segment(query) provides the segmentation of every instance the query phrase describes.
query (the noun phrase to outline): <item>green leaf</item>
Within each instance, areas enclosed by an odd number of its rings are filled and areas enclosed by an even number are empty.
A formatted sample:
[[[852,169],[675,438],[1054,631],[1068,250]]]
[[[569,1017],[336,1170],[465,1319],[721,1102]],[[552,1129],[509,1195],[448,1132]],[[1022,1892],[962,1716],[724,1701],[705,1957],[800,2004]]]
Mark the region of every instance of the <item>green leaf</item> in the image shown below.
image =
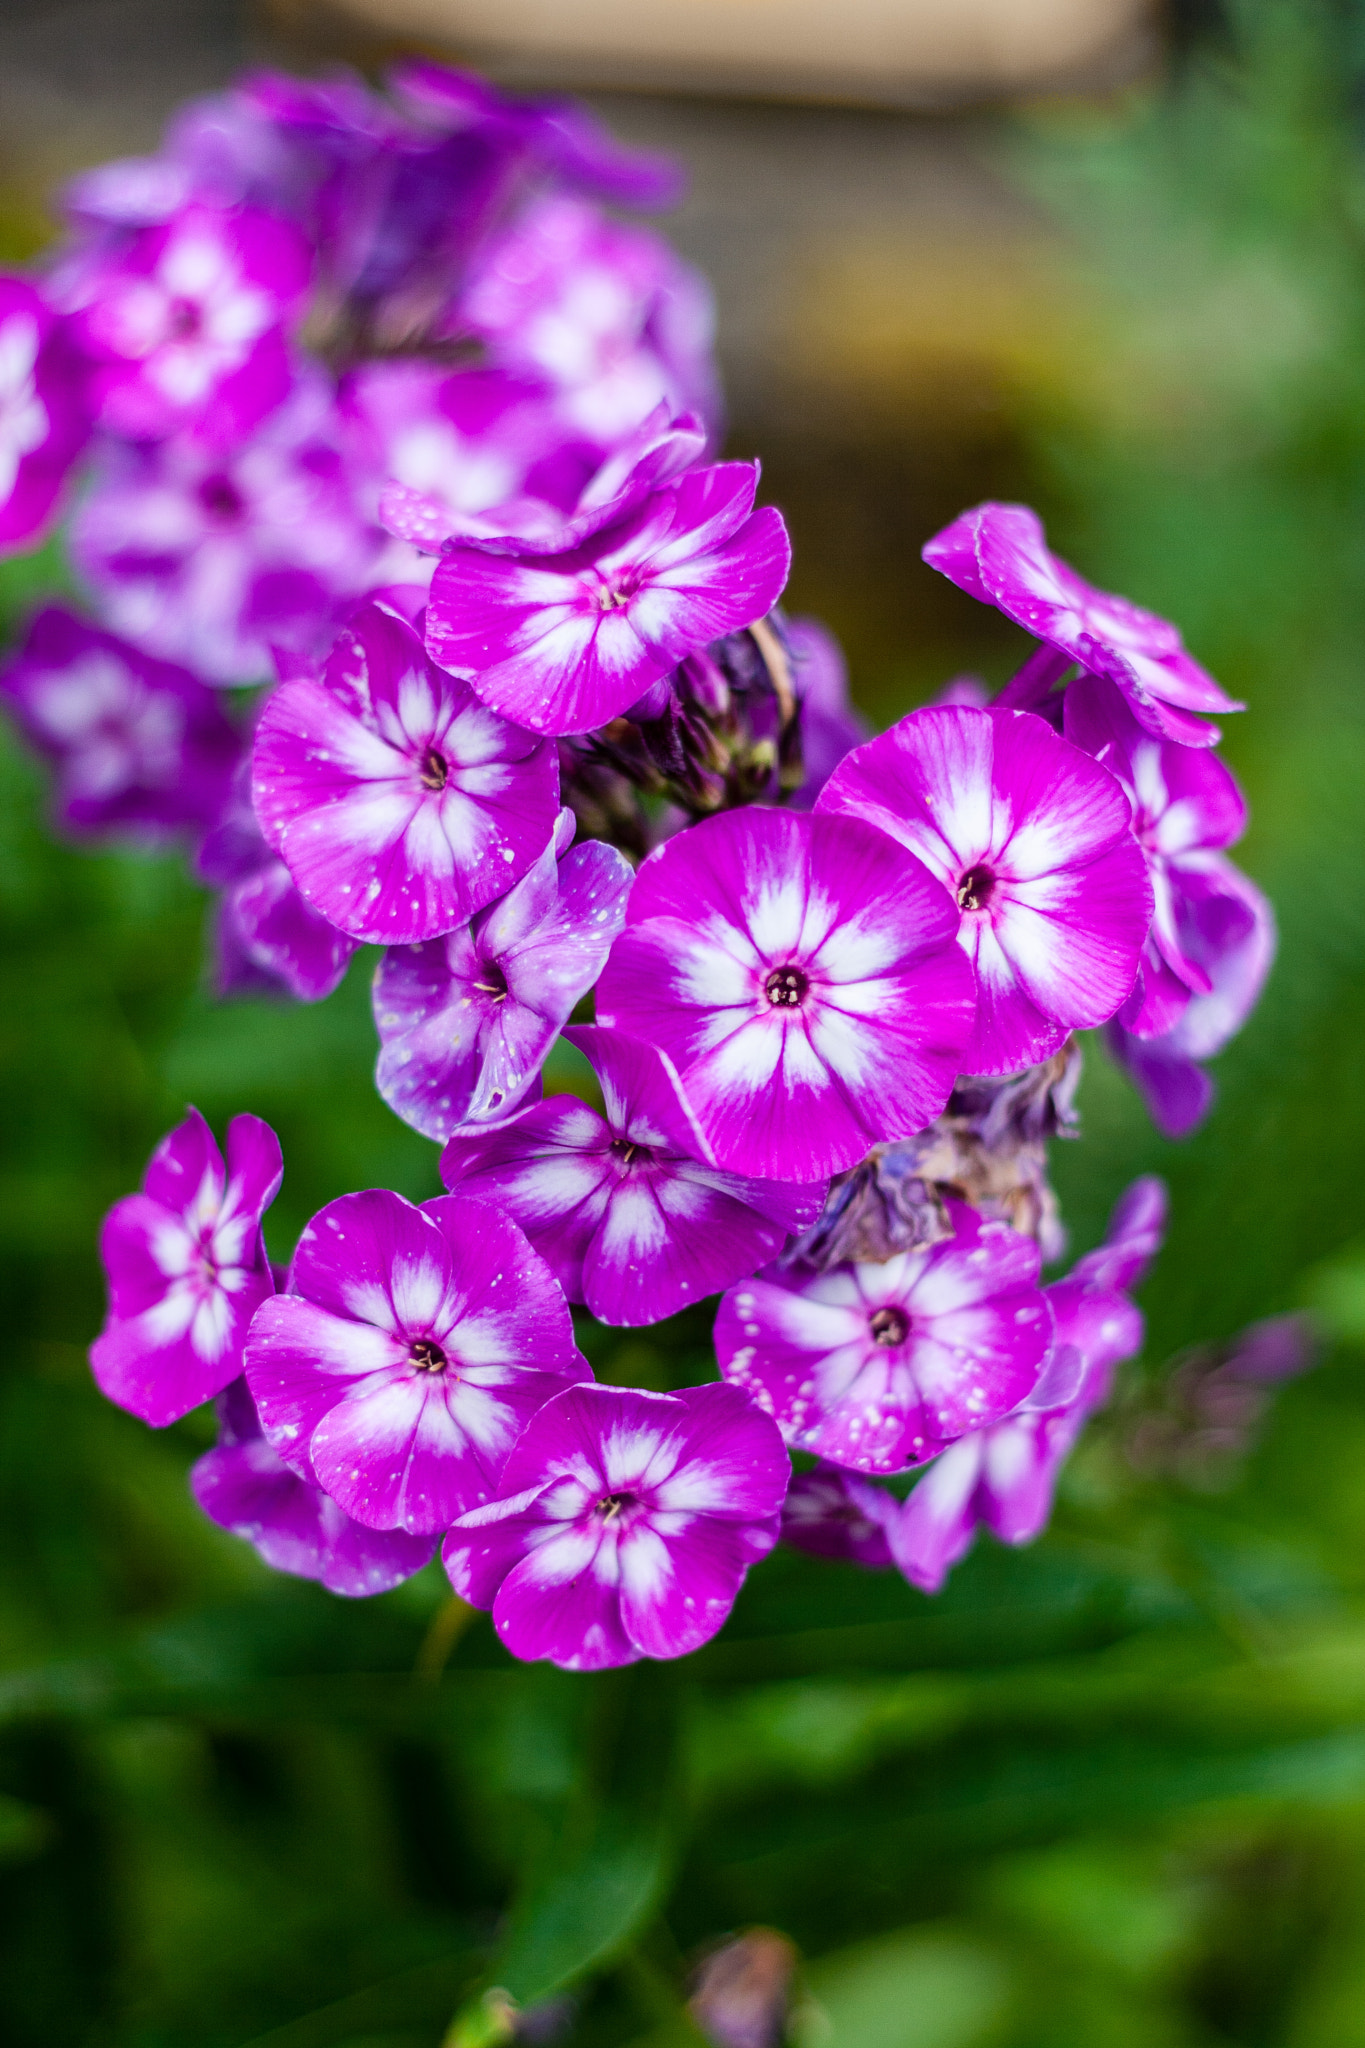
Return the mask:
[[[493,1973],[520,2006],[537,2003],[618,1954],[647,1921],[659,1898],[669,1862],[669,1844],[662,1814],[644,1819],[607,1808],[577,1853],[554,1859],[553,1871],[517,1908]]]

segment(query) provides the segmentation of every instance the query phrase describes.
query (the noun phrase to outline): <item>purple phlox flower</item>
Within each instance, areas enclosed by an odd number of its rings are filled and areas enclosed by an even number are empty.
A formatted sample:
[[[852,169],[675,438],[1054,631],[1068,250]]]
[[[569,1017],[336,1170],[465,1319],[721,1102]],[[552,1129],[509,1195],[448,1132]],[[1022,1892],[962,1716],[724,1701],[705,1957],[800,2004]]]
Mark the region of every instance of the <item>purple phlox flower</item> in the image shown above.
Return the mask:
[[[986,708],[990,701],[991,693],[983,680],[975,674],[963,673],[949,679],[929,702],[933,708],[952,706],[979,709]]]
[[[586,108],[569,99],[520,97],[506,94],[478,75],[426,60],[409,60],[391,69],[387,82],[399,105],[417,119],[453,131],[484,126],[529,151],[541,165],[580,189],[619,204],[645,209],[672,205],[681,198],[686,183],[678,166],[668,157],[620,144]]]
[[[310,261],[307,244],[293,227],[260,211],[189,204],[164,224],[147,228],[113,251],[98,241],[86,257],[69,258],[60,279],[61,303],[93,365],[92,385],[98,417],[105,427],[130,438],[161,437],[183,426],[220,449],[233,445],[286,397],[292,381],[286,335],[308,288]]]
[[[500,1498],[461,1517],[447,1535],[442,1556],[456,1592],[476,1606],[491,1608],[496,1632],[513,1655],[582,1670],[687,1654],[711,1638],[725,1621],[748,1568],[774,1547],[789,1461],[773,1423],[733,1388],[710,1384],[667,1395],[596,1385],[571,1389],[549,1402],[531,1419],[506,1464]]]
[[[165,659],[181,660],[211,681],[240,685],[273,673],[272,651],[280,646],[320,655],[330,645],[347,611],[371,584],[386,537],[363,517],[347,452],[347,440],[326,380],[301,370],[292,396],[237,447],[216,452],[184,434],[150,445],[109,444],[95,468],[91,488],[72,521],[72,553],[111,627]]]
[[[222,808],[243,743],[214,692],[187,670],[155,659],[65,609],[52,606],[35,615],[19,653],[0,671],[0,694],[32,744],[54,764],[56,813],[65,827],[79,833],[123,832],[151,838],[207,828]]]
[[[673,1069],[661,1052],[618,1031],[598,1027],[577,1027],[564,1034],[589,1058],[602,1084],[604,1114],[571,1096],[557,1096],[529,1108],[495,1134],[456,1136],[444,1150],[441,1169],[448,1187],[495,1201],[514,1217],[557,1276],[571,1300],[584,1302],[599,1320],[616,1326],[652,1323],[746,1276],[779,1252],[789,1232],[812,1221],[824,1196],[823,1185],[799,1187],[722,1172],[707,1160],[704,1140],[680,1095]]]
[[[1152,890],[1144,857],[1130,830],[1129,805],[1114,776],[1031,713],[946,706],[912,712],[889,731],[854,750],[834,772],[816,809],[862,817],[908,847],[950,891],[960,911],[959,942],[974,967],[978,1004],[976,1027],[961,1064],[973,1074],[1007,1073],[1050,1057],[1074,1028],[1101,1024],[1131,995],[1152,916]]]
[[[831,1560],[853,1562],[869,1569],[888,1569],[894,1564],[887,1535],[901,1508],[897,1499],[882,1487],[855,1473],[821,1461],[814,1469],[794,1474],[782,1511],[781,1540],[810,1554]]]
[[[1097,590],[1048,549],[1041,520],[1027,506],[987,503],[962,515],[923,548],[924,560],[978,600],[991,604],[1043,641],[1047,650],[1034,657],[997,702],[1034,709],[1071,665],[1106,676],[1122,690],[1140,724],[1149,731],[1187,745],[1208,746],[1218,741],[1218,729],[1193,714],[1242,710],[1188,654],[1175,627],[1126,600]]]
[[[218,1442],[191,1467],[190,1486],[198,1505],[211,1520],[251,1544],[271,1569],[318,1581],[333,1594],[364,1598],[392,1589],[428,1563],[436,1548],[437,1532],[412,1535],[403,1530],[373,1530],[350,1518],[321,1488],[286,1465],[265,1438],[244,1377],[236,1379],[218,1398]]]
[[[1140,1351],[1144,1320],[1125,1290],[1139,1282],[1164,1235],[1167,1196],[1161,1181],[1149,1176],[1132,1184],[1115,1208],[1104,1243],[1046,1291],[1054,1318],[1055,1340],[1052,1356],[1036,1388],[1009,1416],[952,1444],[921,1478],[888,1527],[890,1557],[911,1583],[936,1593],[983,1526],[1003,1542],[1018,1546],[1034,1541],[1050,1519],[1057,1479],[1087,1418],[1108,1399],[1116,1366]]]
[[[413,945],[453,930],[516,883],[546,847],[558,816],[557,766],[552,747],[494,714],[469,687],[430,661],[415,630],[395,612],[371,603],[356,612],[328,658],[322,681],[285,683],[269,699],[258,723],[253,759],[253,800],[263,830],[312,907],[355,939]]]
[[[642,227],[612,220],[579,199],[551,194],[533,202],[481,252],[452,312],[452,325],[476,334],[499,365],[547,380],[560,392],[568,421],[588,438],[608,449],[663,401],[672,412],[692,411],[705,420],[713,447],[718,440],[721,407],[712,353],[714,313],[708,286],[662,239]]]
[[[926,1462],[955,1440],[1006,1415],[1036,1388],[1053,1346],[1053,1319],[1039,1284],[1038,1245],[1001,1223],[985,1222],[963,1203],[949,1205],[955,1237],[875,1263],[839,1267],[811,1278],[774,1268],[730,1290],[722,1300],[714,1334],[723,1376],[746,1389],[776,1420],[790,1445],[863,1472],[893,1473]]]
[[[0,275],[0,556],[32,545],[41,538],[56,514],[62,484],[90,434],[86,381],[65,329],[34,286],[19,278]]]
[[[268,1125],[252,1115],[238,1115],[228,1127],[227,1165],[200,1112],[193,1110],[155,1149],[140,1192],[117,1202],[104,1221],[100,1247],[109,1287],[109,1313],[90,1353],[93,1375],[106,1396],[156,1428],[167,1425],[219,1392],[240,1374],[244,1341],[253,1312],[274,1290],[260,1220],[279,1189],[283,1173],[279,1141]]]
[[[770,1179],[817,1181],[851,1166],[877,1141],[916,1133],[943,1108],[973,1022],[971,976],[954,936],[958,913],[940,885],[903,847],[857,818],[799,815],[753,807],[710,818],[657,849],[641,867],[597,996],[597,1018],[659,1046],[671,1059],[712,1156],[727,1170]]]
[[[430,1534],[494,1492],[512,1444],[537,1409],[568,1382],[591,1376],[573,1342],[572,1321],[561,1288],[515,1224],[489,1205],[449,1196],[417,1208],[392,1192],[371,1191],[342,1197],[321,1210],[304,1230],[291,1267],[288,1292],[265,1304],[252,1325],[246,1352],[247,1378],[266,1436],[290,1468],[317,1481],[348,1515],[371,1528]]]
[[[571,810],[561,810],[551,842],[520,882],[469,924],[421,946],[389,949],[374,978],[374,1013],[381,1044],[375,1085],[393,1110],[429,1138],[445,1139],[458,1128],[503,1121],[527,1100],[551,1045],[577,1003],[595,983],[622,923],[633,871],[619,852],[598,842],[573,847],[575,821]]]
[[[1246,826],[1246,806],[1233,774],[1215,755],[1154,736],[1137,722],[1114,684],[1088,675],[1075,680],[1065,695],[1065,735],[1113,772],[1131,803],[1134,833],[1147,858],[1156,904],[1137,988],[1120,1015],[1124,1027],[1140,1037],[1157,1037],[1175,1025],[1193,994],[1209,994],[1212,982],[1200,962],[1185,955],[1180,942],[1181,905],[1187,874],[1203,871],[1209,854],[1235,843]]]
[[[1214,852],[1183,869],[1176,911],[1176,931],[1182,957],[1208,975],[1209,991],[1193,994],[1174,1025],[1160,1036],[1139,1038],[1115,1019],[1105,1035],[1111,1050],[1136,1084],[1158,1129],[1169,1138],[1185,1137],[1202,1121],[1213,1103],[1214,1085],[1200,1063],[1216,1055],[1243,1026],[1259,999],[1277,948],[1273,909],[1256,886],[1228,859]]]
[[[341,386],[340,406],[355,430],[362,463],[374,480],[373,513],[396,538],[429,558],[452,534],[501,535],[511,530],[554,531],[566,520],[601,459],[597,450],[566,427],[552,395],[534,381],[491,368],[451,370],[420,359],[397,358],[361,364]],[[419,573],[428,581],[434,564],[424,559]]]
[[[218,995],[284,992],[298,1001],[322,1000],[339,986],[357,944],[306,903],[285,866],[260,833],[251,800],[249,756],[241,762],[226,804],[199,849],[195,866],[200,878],[221,891],[215,930],[215,982]]]
[[[727,463],[690,471],[634,500],[621,515],[559,554],[509,540],[452,542],[434,575],[427,629],[430,651],[444,665],[468,677],[486,704],[533,730],[556,734],[587,732],[620,714],[690,653],[765,616],[782,592],[791,556],[782,517],[771,507],[752,509],[759,472],[754,464]]]
[[[791,657],[794,681],[800,701],[800,729],[805,779],[790,801],[794,808],[810,809],[836,767],[852,749],[868,738],[867,722],[849,702],[846,664],[837,640],[821,622],[812,618],[795,618],[785,622],[785,634]]]

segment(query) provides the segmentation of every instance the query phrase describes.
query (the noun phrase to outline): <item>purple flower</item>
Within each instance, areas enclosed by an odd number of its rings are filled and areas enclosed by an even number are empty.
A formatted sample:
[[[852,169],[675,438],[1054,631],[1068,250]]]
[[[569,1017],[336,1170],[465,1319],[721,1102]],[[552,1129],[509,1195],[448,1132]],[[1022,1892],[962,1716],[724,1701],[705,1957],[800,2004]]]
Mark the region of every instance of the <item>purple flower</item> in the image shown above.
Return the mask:
[[[206,827],[222,807],[242,743],[215,693],[188,671],[157,660],[64,609],[53,607],[36,614],[20,651],[0,674],[0,692],[31,743],[54,764],[57,814],[68,829],[79,833],[128,832],[152,837]]]
[[[445,1140],[457,1127],[504,1121],[527,1097],[559,1029],[596,980],[622,922],[633,873],[616,849],[595,842],[572,848],[575,823],[572,811],[561,810],[551,843],[519,883],[465,927],[421,946],[389,949],[374,979],[374,1014],[382,1046],[375,1075],[379,1093],[395,1112],[428,1137]]]
[[[1030,713],[941,706],[915,712],[847,757],[833,773],[816,809],[861,817],[907,846],[951,892],[960,910],[959,942],[974,966],[978,1001],[976,1027],[961,1064],[973,1074],[1006,1073],[1051,1057],[1074,1027],[1102,1024],[1131,995],[1152,915],[1152,891],[1143,856],[1132,835],[1128,802],[1112,775]]]
[[[791,552],[781,517],[772,507],[753,511],[757,465],[728,463],[692,471],[654,490],[576,545],[554,555],[515,540],[452,542],[434,575],[427,631],[431,653],[445,666],[467,677],[490,707],[539,733],[585,733],[620,714],[691,652],[766,615],[786,580]]]
[[[1212,987],[1206,970],[1183,951],[1179,937],[1185,879],[1193,873],[1196,893],[1210,853],[1233,844],[1245,829],[1246,807],[1232,773],[1215,755],[1155,737],[1138,724],[1114,684],[1086,675],[1068,686],[1065,704],[1065,736],[1114,773],[1131,805],[1134,833],[1147,858],[1154,891],[1155,910],[1137,989],[1121,1014],[1121,1023],[1140,1037],[1158,1036],[1177,1022],[1193,994],[1207,994]]]
[[[1148,1178],[1134,1183],[1116,1207],[1105,1244],[1079,1262],[1070,1277],[1047,1288],[1057,1336],[1052,1362],[1034,1392],[1008,1417],[953,1444],[918,1482],[887,1530],[892,1562],[922,1591],[935,1592],[984,1526],[1005,1543],[1020,1545],[1034,1541],[1050,1519],[1057,1478],[1088,1416],[1108,1398],[1116,1366],[1141,1349],[1144,1319],[1124,1290],[1137,1283],[1160,1243],[1165,1221],[1165,1189],[1159,1180]]]
[[[364,363],[352,371],[341,387],[340,408],[354,429],[363,460],[376,482],[372,511],[394,535],[429,557],[453,534],[502,535],[511,530],[552,531],[567,519],[599,463],[599,452],[565,423],[552,393],[534,381],[485,366],[455,371],[421,359],[397,358]],[[423,579],[429,581],[434,564],[426,559],[420,566]]]
[[[300,373],[293,395],[238,446],[214,452],[186,434],[146,446],[109,444],[96,466],[91,489],[72,521],[72,555],[111,627],[163,658],[183,662],[211,681],[240,685],[272,674],[274,649],[284,647],[321,655],[331,643],[347,610],[371,583],[385,536],[362,517],[343,430],[325,379]]]
[[[710,1384],[665,1395],[607,1386],[575,1387],[547,1403],[527,1426],[506,1465],[500,1498],[461,1517],[446,1538],[442,1556],[456,1592],[476,1606],[492,1609],[496,1631],[513,1655],[582,1670],[687,1654],[712,1637],[726,1619],[748,1568],[773,1548],[790,1467],[777,1430],[736,1389]]]
[[[987,503],[959,517],[924,547],[924,560],[978,600],[991,604],[1046,643],[1056,659],[1030,662],[998,701],[1030,708],[1072,664],[1109,678],[1123,691],[1139,723],[1149,731],[1187,745],[1209,746],[1219,738],[1218,730],[1192,714],[1241,710],[1188,654],[1175,627],[1126,600],[1095,589],[1047,548],[1042,523],[1027,506]]]
[[[927,1461],[953,1441],[1008,1414],[1035,1388],[1053,1343],[1052,1317],[1038,1283],[1038,1245],[1001,1223],[985,1222],[963,1204],[951,1203],[955,1237],[881,1262],[844,1266],[809,1279],[773,1268],[723,1297],[714,1335],[724,1377],[747,1390],[776,1419],[788,1443],[838,1464],[868,1472],[896,1472]]]
[[[551,747],[491,713],[464,683],[435,666],[407,621],[376,603],[357,611],[330,654],[322,679],[284,683],[268,701],[257,728],[253,759],[253,799],[262,828],[313,909],[358,940],[413,945],[453,930],[523,875],[547,845],[557,816],[557,765]]]
[[[453,1190],[489,1198],[513,1216],[574,1301],[583,1301],[599,1320],[612,1325],[652,1323],[732,1283],[777,1255],[790,1231],[803,1228],[819,1214],[824,1186],[794,1187],[725,1173],[703,1162],[705,1144],[681,1097],[671,1066],[658,1051],[615,1030],[582,1026],[565,1034],[592,1062],[602,1086],[605,1116],[574,1097],[558,1096],[526,1110],[494,1134],[454,1137],[442,1157],[442,1175]]]
[[[340,1197],[311,1220],[298,1244],[286,1293],[265,1304],[252,1325],[246,1351],[247,1380],[267,1438],[292,1470],[315,1479],[349,1516],[371,1528],[430,1534],[494,1492],[512,1443],[537,1409],[567,1382],[590,1375],[575,1347],[569,1310],[558,1284],[514,1224],[489,1206],[447,1196],[418,1209],[393,1192],[373,1191]]]
[[[218,1398],[218,1443],[191,1467],[190,1486],[198,1505],[212,1521],[250,1543],[270,1568],[321,1582],[330,1592],[350,1597],[370,1596],[392,1589],[428,1563],[436,1548],[437,1534],[411,1535],[402,1530],[376,1531],[351,1519],[319,1486],[288,1468],[264,1437],[245,1379],[237,1378]]]
[[[264,212],[243,208],[229,212],[190,203],[163,225],[152,226],[113,248],[98,241],[83,261],[79,252],[60,272],[61,300],[94,367],[93,388],[100,423],[129,438],[159,437],[185,426],[219,448],[233,445],[286,397],[291,381],[285,329],[299,311],[310,280],[308,246],[294,228]]]
[[[766,1179],[817,1181],[854,1164],[878,1141],[915,1134],[943,1108],[970,1032],[974,1008],[966,961],[953,940],[958,916],[948,895],[919,862],[862,820],[751,809],[714,816],[656,849],[636,876],[623,933],[613,949],[598,991],[598,1019],[659,1046],[671,1060],[711,1153],[726,1170]]]
[[[646,230],[609,219],[594,207],[561,194],[534,201],[481,253],[459,298],[453,323],[474,332],[501,366],[545,380],[561,394],[565,419],[586,439],[608,449],[664,401],[673,413],[692,410],[708,423],[713,445],[718,438],[720,404],[712,353],[714,317],[709,288],[663,240]]]
[[[171,1423],[222,1390],[240,1373],[244,1340],[253,1313],[274,1291],[260,1221],[282,1183],[279,1141],[269,1126],[250,1114],[234,1117],[228,1129],[227,1167],[203,1117],[194,1109],[155,1149],[140,1192],[117,1202],[103,1223],[100,1248],[109,1286],[109,1313],[90,1353],[93,1375],[106,1396],[156,1428]]]
[[[1227,859],[1215,853],[1204,856],[1199,867],[1184,870],[1176,912],[1176,934],[1182,957],[1208,976],[1208,991],[1192,995],[1173,1027],[1157,1037],[1137,1037],[1116,1019],[1106,1032],[1110,1048],[1135,1082],[1157,1127],[1169,1138],[1183,1138],[1203,1120],[1213,1101],[1214,1085],[1199,1063],[1216,1055],[1243,1026],[1258,1001],[1276,951],[1276,932],[1272,909],[1258,888]]]
[[[781,1540],[810,1554],[835,1561],[847,1561],[875,1570],[893,1566],[888,1533],[899,1515],[900,1503],[887,1490],[852,1472],[821,1461],[814,1469],[794,1475],[782,1511]]]
[[[216,987],[219,995],[283,992],[301,1002],[321,1001],[339,986],[357,943],[315,912],[301,895],[288,871],[260,833],[251,800],[249,756],[241,762],[227,801],[199,849],[194,866],[200,878],[221,891],[216,920]]]
[[[54,517],[61,486],[89,434],[88,400],[83,377],[67,341],[66,332],[38,292],[25,280],[0,275],[0,556],[36,543]]]

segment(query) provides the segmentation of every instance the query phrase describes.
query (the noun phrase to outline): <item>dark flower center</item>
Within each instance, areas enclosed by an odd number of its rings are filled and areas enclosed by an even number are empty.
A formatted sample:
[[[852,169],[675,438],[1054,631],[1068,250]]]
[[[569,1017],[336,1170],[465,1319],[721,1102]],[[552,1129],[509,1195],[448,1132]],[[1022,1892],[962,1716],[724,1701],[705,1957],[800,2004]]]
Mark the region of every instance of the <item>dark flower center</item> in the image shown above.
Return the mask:
[[[629,1493],[614,1493],[599,1499],[596,1510],[603,1519],[608,1520],[616,1518],[624,1508],[634,1503],[634,1496]]]
[[[609,1148],[612,1154],[624,1164],[630,1164],[645,1148],[624,1137],[617,1137],[612,1140]]]
[[[776,1008],[792,1008],[799,1007],[807,995],[810,985],[808,977],[800,967],[789,966],[772,970],[765,983],[765,994],[770,1005]]]
[[[173,303],[169,313],[168,326],[172,339],[186,340],[198,333],[202,325],[202,309],[198,302],[187,298],[178,298]]]
[[[437,1373],[445,1369],[448,1360],[441,1346],[431,1339],[418,1339],[411,1343],[409,1349],[410,1360],[414,1368],[420,1372]]]
[[[213,474],[203,479],[198,490],[199,500],[205,511],[213,518],[224,521],[240,518],[245,508],[241,495],[230,479],[223,474]]]
[[[428,746],[423,757],[420,770],[420,779],[425,788],[434,792],[441,792],[446,786],[449,773],[449,766],[444,756],[433,746]]]
[[[993,896],[996,885],[996,876],[988,866],[978,865],[971,868],[961,877],[956,891],[959,908],[965,912],[976,911],[986,908]]]
[[[910,1322],[902,1310],[893,1306],[883,1306],[874,1312],[870,1320],[871,1332],[875,1342],[882,1347],[890,1348],[903,1344],[908,1334]]]
[[[495,961],[483,961],[481,965],[481,976],[474,986],[481,992],[488,994],[498,1004],[508,996],[509,989],[505,973],[500,964]]]

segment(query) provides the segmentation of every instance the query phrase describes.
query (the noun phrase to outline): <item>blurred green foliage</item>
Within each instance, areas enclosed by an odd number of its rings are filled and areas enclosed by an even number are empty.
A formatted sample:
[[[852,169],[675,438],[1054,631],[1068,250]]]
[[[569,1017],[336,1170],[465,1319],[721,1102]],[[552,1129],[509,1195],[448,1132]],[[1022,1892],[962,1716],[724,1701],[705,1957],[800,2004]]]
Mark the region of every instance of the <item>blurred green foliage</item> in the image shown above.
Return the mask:
[[[322,1201],[367,1184],[433,1193],[436,1156],[377,1101],[364,958],[333,1001],[313,1009],[210,1002],[201,984],[203,901],[178,861],[58,846],[44,829],[42,776],[10,745],[0,763],[3,1374],[0,1393],[0,2032],[20,2048],[434,2048],[460,2008],[459,2042],[498,2038],[497,1984],[527,2004],[571,1988],[581,2048],[697,2043],[681,2005],[689,1956],[730,1929],[761,1922],[784,1929],[807,1957],[793,2035],[800,2048],[1334,2048],[1365,2039],[1365,849],[1365,195],[1355,100],[1365,36],[1350,10],[1262,0],[1163,90],[1101,113],[1050,110],[990,141],[1066,228],[1079,338],[1050,385],[1017,393],[1007,460],[970,471],[972,496],[1028,487],[1086,572],[1180,619],[1200,656],[1254,708],[1226,734],[1255,811],[1244,860],[1277,902],[1284,946],[1264,1007],[1219,1068],[1220,1107],[1192,1144],[1165,1146],[1096,1049],[1084,1085],[1085,1143],[1059,1149],[1057,1173],[1077,1249],[1094,1242],[1121,1186],[1147,1169],[1172,1183],[1173,1234],[1147,1291],[1150,1385],[1170,1351],[1304,1302],[1337,1334],[1324,1365],[1282,1396],[1262,1445],[1223,1490],[1186,1491],[1134,1473],[1117,1420],[1092,1431],[1068,1474],[1054,1529],[1023,1554],[983,1544],[932,1602],[899,1582],[779,1553],[754,1575],[724,1635],[688,1663],[584,1678],[510,1664],[485,1621],[451,1602],[435,1568],[385,1599],[353,1605],[276,1576],[191,1509],[183,1475],[212,1430],[202,1415],[155,1436],[96,1397],[83,1358],[101,1311],[94,1231],[188,1098],[216,1122],[249,1107],[280,1129],[288,1176],[269,1229],[278,1256]],[[935,688],[946,635],[957,662],[1003,676],[1016,650],[1008,632],[915,569],[906,600],[936,622],[919,645],[863,661],[863,699],[884,718]],[[602,1376],[667,1387],[711,1371],[706,1313],[641,1333],[582,1332]],[[10,621],[60,571],[52,558],[4,568],[0,600]],[[846,629],[862,602],[853,580],[829,607]]]

